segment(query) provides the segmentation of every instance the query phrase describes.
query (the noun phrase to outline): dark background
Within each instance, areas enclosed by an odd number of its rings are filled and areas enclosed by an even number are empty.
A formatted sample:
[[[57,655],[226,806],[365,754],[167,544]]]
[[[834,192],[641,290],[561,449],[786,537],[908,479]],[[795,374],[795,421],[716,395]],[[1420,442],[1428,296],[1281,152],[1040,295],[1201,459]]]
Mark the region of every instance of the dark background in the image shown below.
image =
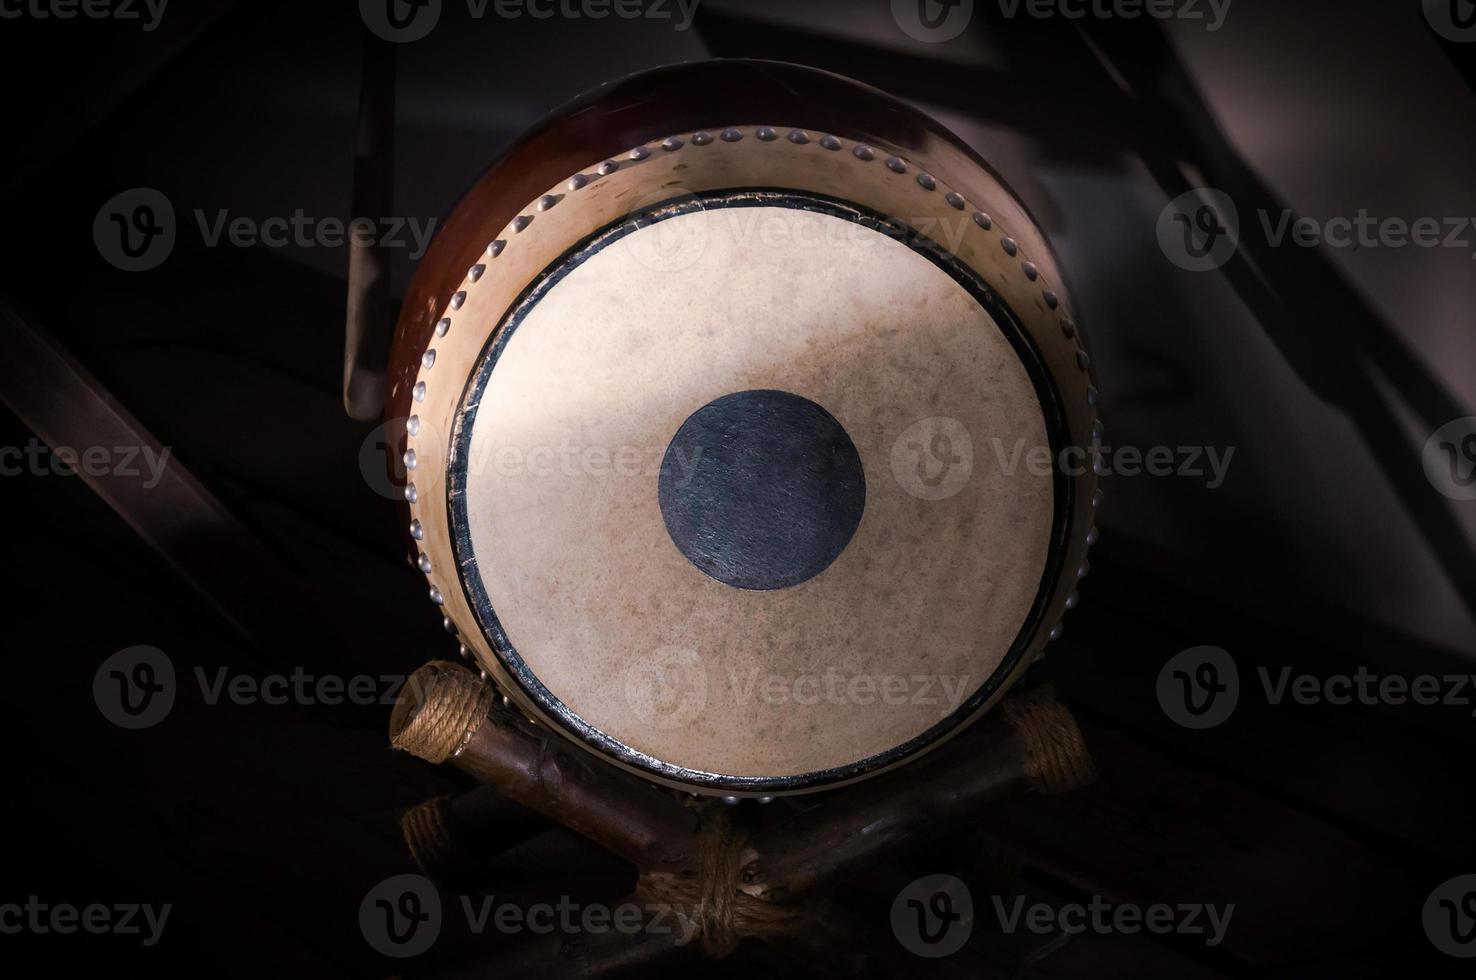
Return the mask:
[[[1476,230],[1463,248],[1266,248],[1258,214],[1476,217],[1474,45],[1441,39],[1414,0],[1328,4],[1234,0],[1219,31],[1198,22],[1010,19],[980,0],[966,32],[943,44],[902,33],[885,2],[704,2],[687,31],[668,19],[473,19],[452,1],[427,39],[399,46],[394,214],[424,223],[441,217],[521,130],[597,83],[655,65],[718,56],[771,57],[838,71],[918,103],[976,147],[1026,201],[1058,250],[1095,364],[1109,445],[1235,447],[1228,480],[1109,476],[1102,540],[1064,638],[1030,680],[1054,682],[1081,718],[1103,780],[1079,794],[1006,804],[975,830],[933,843],[857,888],[856,908],[890,942],[885,909],[898,881],[939,870],[966,876],[978,897],[1008,887],[1048,901],[1236,902],[1225,945],[1176,938],[975,936],[982,976],[1429,976],[1470,965],[1436,953],[1419,922],[1432,888],[1475,867],[1472,706],[1269,706],[1252,676],[1257,666],[1317,673],[1471,673],[1476,655],[1476,504],[1445,498],[1425,478],[1420,451],[1433,431],[1476,410]],[[374,954],[358,929],[358,902],[381,878],[414,869],[397,829],[405,808],[465,784],[386,747],[387,707],[205,704],[193,672],[399,675],[456,651],[426,598],[378,457],[374,424],[349,421],[340,398],[347,251],[341,248],[207,246],[193,215],[349,217],[363,23],[354,4],[174,2],[153,32],[121,21],[0,19],[4,307],[47,332],[227,506],[221,525],[183,524],[165,546],[204,555],[266,630],[240,631],[75,476],[0,477],[10,519],[5,645],[11,744],[0,901],[174,903],[161,943],[143,950],[134,936],[0,935],[4,959],[107,970],[351,976],[417,972],[494,956],[505,936],[449,936],[413,967]],[[505,855],[482,880],[498,894],[623,895],[629,871],[568,833],[553,830]],[[1196,183],[1224,190],[1240,208],[1243,247],[1222,270],[1184,272],[1159,249],[1154,228],[1167,201]],[[1171,655],[1207,643],[1232,653],[1246,687],[1234,717],[1208,732],[1185,731],[1164,716],[1154,685]],[[147,731],[121,731],[99,714],[91,682],[110,654],[141,643],[166,651],[182,681],[172,714]],[[105,201],[133,187],[157,187],[175,206],[178,241],[157,269],[123,273],[99,255],[92,222]],[[21,409],[0,389],[0,446],[27,446],[36,409],[89,426],[88,406],[60,397]],[[777,949],[745,949],[714,971],[815,973]],[[8,328],[5,378],[31,370]],[[404,248],[392,253],[397,296],[415,267]]]

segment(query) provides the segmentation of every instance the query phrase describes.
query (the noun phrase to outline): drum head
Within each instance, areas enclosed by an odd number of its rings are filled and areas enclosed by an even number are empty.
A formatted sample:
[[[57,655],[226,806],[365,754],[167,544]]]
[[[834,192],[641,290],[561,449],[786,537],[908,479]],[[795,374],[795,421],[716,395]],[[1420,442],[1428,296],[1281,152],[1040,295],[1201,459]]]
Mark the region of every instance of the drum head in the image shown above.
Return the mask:
[[[980,278],[941,244],[854,204],[800,192],[714,191],[668,198],[601,228],[568,252],[510,309],[481,352],[462,398],[449,452],[448,516],[457,572],[475,615],[509,673],[542,710],[588,742],[631,765],[687,784],[782,789],[833,781],[903,757],[973,714],[1010,672],[1037,626],[1052,583],[1052,546],[1063,534],[1069,488],[1029,454],[1065,440],[1057,393],[1029,336]]]
[[[1100,437],[1088,364],[1055,261],[1039,228],[994,174],[931,119],[840,77],[775,63],[713,62],[665,69],[612,84],[526,136],[470,192],[444,224],[408,292],[392,362],[391,413],[405,418],[408,521],[432,602],[503,700],[574,744],[660,783],[694,792],[760,796],[830,788],[914,759],[990,708],[1059,632],[1085,568],[1099,496],[1091,467],[1058,465]]]

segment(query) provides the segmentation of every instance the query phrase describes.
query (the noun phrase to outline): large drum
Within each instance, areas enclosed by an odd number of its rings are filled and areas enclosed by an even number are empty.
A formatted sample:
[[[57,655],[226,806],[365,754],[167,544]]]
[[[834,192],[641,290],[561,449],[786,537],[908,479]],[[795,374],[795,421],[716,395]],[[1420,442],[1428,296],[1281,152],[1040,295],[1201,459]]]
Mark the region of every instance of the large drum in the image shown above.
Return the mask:
[[[1058,267],[1038,227],[990,169],[937,123],[873,90],[822,72],[762,62],[713,62],[658,70],[603,88],[530,133],[477,183],[449,219],[418,272],[396,334],[390,417],[405,421],[409,526],[430,593],[468,656],[530,717],[612,762],[692,792],[761,796],[834,786],[902,763],[938,744],[989,708],[1056,635],[1085,569],[1099,494],[1083,448],[1095,438],[1095,393]]]

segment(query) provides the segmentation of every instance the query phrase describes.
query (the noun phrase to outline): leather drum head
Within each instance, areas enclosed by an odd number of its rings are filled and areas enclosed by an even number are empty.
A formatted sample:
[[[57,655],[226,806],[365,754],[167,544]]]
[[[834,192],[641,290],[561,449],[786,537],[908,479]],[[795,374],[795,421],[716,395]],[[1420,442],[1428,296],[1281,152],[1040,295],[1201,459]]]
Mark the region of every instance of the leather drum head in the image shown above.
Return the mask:
[[[1095,484],[1039,460],[1089,433],[1086,377],[1058,295],[986,208],[889,148],[792,128],[738,125],[644,143],[560,181],[496,236],[443,311],[417,375],[411,433],[413,515],[434,597],[494,682],[533,717],[615,762],[681,788],[729,793],[793,792],[844,782],[914,757],[981,712],[1038,652],[1069,600]]]

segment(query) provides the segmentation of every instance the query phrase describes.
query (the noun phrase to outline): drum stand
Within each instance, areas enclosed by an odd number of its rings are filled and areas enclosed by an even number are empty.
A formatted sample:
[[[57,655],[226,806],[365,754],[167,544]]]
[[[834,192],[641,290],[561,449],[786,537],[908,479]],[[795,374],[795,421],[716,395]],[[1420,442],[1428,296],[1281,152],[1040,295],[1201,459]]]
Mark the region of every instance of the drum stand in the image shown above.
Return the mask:
[[[830,886],[922,838],[971,823],[993,801],[1022,792],[1059,793],[1090,783],[1096,775],[1075,719],[1047,687],[1016,694],[963,734],[901,768],[806,800],[816,805],[780,811],[773,820],[740,823],[735,817],[759,811],[661,789],[566,742],[509,707],[474,672],[437,660],[411,675],[389,723],[391,745],[436,764],[449,762],[484,785],[460,798],[435,799],[409,812],[402,823],[407,843],[421,868],[437,878],[455,872],[488,839],[496,840],[507,812],[506,799],[557,821],[634,865],[640,874],[629,900],[646,916],[642,929],[594,934],[576,944],[539,937],[496,955],[498,975],[545,974],[557,964],[588,977],[668,957],[698,937],[708,956],[724,957],[744,938],[774,940],[798,947],[820,942],[832,960],[851,944],[837,930],[839,917],[825,914]]]

